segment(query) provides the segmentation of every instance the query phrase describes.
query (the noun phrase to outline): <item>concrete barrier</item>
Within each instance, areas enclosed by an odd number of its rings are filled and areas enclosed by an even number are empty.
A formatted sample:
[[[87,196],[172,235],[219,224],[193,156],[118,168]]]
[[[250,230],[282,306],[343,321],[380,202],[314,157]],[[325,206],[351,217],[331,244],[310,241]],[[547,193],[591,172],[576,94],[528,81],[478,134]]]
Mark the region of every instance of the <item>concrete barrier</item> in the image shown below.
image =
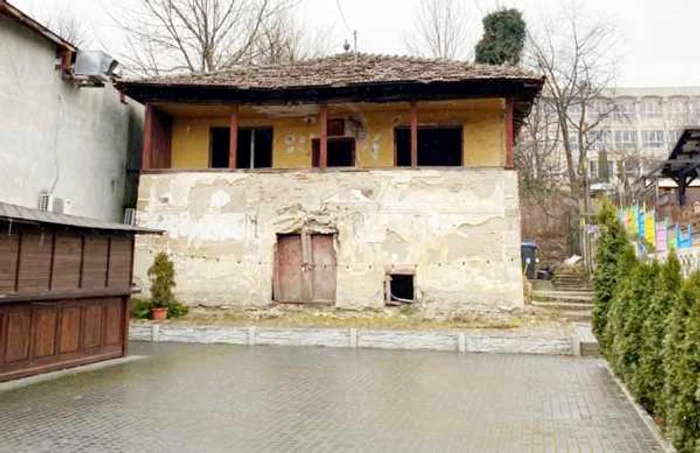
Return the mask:
[[[435,331],[423,331],[379,330],[348,328],[288,328],[221,326],[195,326],[183,324],[163,324],[135,322],[131,325],[130,337],[132,341],[215,344],[286,346],[304,346],[350,348],[450,351],[461,353],[496,353],[521,354],[575,355],[573,336],[564,332],[559,335],[543,335],[540,331],[527,329],[509,330]]]

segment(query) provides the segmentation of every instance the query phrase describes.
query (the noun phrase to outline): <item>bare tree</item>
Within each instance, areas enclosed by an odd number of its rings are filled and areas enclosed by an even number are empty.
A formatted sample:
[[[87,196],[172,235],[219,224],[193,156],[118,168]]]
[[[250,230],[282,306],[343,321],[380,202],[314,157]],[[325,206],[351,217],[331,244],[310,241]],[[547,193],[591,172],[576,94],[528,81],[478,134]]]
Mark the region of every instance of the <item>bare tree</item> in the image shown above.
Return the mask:
[[[543,24],[539,33],[531,33],[528,40],[527,57],[531,65],[547,77],[542,102],[549,104],[554,113],[559,130],[560,146],[565,158],[567,182],[572,209],[577,214],[572,216],[572,230],[578,229],[579,219],[589,216],[589,180],[588,157],[591,150],[604,149],[605,119],[611,115],[616,106],[599,102],[603,95],[613,82],[617,71],[615,48],[617,35],[615,29],[605,19],[591,20],[575,2],[565,8],[560,16]],[[576,236],[572,234],[572,251],[578,251]]]
[[[211,72],[238,64],[254,62],[261,58],[257,44],[265,25],[272,23],[275,17],[283,13],[296,4],[296,0],[139,0],[137,8],[123,10],[111,15],[128,34],[126,62],[137,72],[148,75],[156,75],[169,72]]]
[[[63,11],[56,15],[49,18],[46,22],[47,27],[58,35],[78,48],[82,48],[91,44],[93,40],[90,31],[84,23],[80,21],[71,13],[67,11]]]
[[[301,27],[291,8],[270,17],[262,24],[259,34],[254,43],[254,51],[259,62],[276,64],[321,56],[329,53],[329,30],[315,30]]]
[[[560,128],[556,113],[551,104],[545,101],[539,100],[534,105],[521,130],[516,148],[516,164],[520,181],[521,192],[526,196],[534,198],[540,198],[562,187],[565,166],[561,163],[560,143]]]
[[[464,56],[467,47],[468,29],[469,24],[468,15],[463,2],[451,0],[421,0],[419,9],[415,18],[412,30],[405,35],[404,40],[408,52],[412,54],[436,58],[453,59]]]

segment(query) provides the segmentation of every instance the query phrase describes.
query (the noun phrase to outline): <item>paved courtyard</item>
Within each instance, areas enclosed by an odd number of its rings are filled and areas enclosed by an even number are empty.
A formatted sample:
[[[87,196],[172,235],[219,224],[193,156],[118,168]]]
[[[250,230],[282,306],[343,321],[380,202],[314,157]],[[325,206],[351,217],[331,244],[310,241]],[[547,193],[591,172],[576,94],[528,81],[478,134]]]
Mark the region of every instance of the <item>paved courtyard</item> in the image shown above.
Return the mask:
[[[591,452],[640,453],[660,451],[651,434],[622,395],[599,360],[541,356],[461,355],[446,353],[186,345],[134,343],[130,353],[148,355],[148,359],[0,393],[0,453],[45,452],[138,452],[396,452]]]

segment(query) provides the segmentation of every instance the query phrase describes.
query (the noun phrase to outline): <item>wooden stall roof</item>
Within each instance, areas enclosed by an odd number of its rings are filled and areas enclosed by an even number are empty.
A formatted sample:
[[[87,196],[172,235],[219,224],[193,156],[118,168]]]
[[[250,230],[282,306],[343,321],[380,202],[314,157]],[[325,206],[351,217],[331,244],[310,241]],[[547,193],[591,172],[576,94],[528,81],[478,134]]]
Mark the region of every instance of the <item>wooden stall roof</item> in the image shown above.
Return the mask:
[[[0,221],[26,224],[63,227],[88,230],[96,230],[108,232],[118,232],[134,234],[162,234],[162,231],[137,227],[135,226],[100,220],[51,212],[47,212],[7,203],[0,201]]]
[[[660,168],[660,176],[676,179],[682,177],[697,176],[700,171],[700,128],[689,128],[684,130],[669,157]]]

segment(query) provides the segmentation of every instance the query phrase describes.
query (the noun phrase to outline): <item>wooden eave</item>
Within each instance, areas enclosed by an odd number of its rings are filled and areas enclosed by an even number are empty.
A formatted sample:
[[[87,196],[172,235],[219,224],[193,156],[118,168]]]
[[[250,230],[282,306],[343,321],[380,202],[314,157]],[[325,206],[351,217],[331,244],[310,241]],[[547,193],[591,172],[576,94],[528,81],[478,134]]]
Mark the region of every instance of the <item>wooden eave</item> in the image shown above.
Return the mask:
[[[514,122],[517,131],[529,113],[535,98],[540,94],[545,79],[493,78],[482,78],[453,82],[433,82],[427,83],[414,81],[385,83],[355,84],[343,86],[286,87],[277,89],[247,88],[216,85],[160,83],[127,81],[117,82],[117,88],[124,94],[144,104],[161,102],[201,104],[275,105],[368,102],[380,103],[422,101],[489,98],[512,98],[514,109]]]

